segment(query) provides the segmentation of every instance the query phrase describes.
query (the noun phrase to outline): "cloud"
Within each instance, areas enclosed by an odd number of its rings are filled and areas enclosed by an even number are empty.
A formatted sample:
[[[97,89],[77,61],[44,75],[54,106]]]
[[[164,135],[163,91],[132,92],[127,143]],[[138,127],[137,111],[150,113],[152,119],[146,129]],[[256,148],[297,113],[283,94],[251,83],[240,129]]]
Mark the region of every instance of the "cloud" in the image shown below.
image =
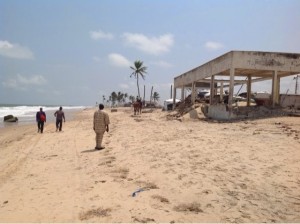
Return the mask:
[[[173,45],[174,42],[173,35],[169,34],[167,34],[157,37],[148,37],[142,34],[129,33],[125,33],[124,32],[123,37],[125,39],[125,43],[142,51],[149,54],[157,55],[168,52]]]
[[[119,54],[115,53],[112,53],[108,55],[109,60],[112,64],[117,66],[120,67],[130,67],[130,66],[132,63],[127,59],[123,56]]]
[[[18,87],[17,80],[13,79],[9,79],[7,80],[2,82],[2,85],[5,87],[9,88],[13,88],[14,89]]]
[[[7,88],[18,89],[24,90],[28,88],[26,87],[33,86],[39,86],[43,85],[47,83],[47,81],[44,77],[40,75],[32,76],[28,78],[25,77],[19,74],[15,77],[17,78],[9,79],[7,80],[2,82],[2,85]]]
[[[150,62],[150,64],[155,65],[159,67],[165,68],[169,68],[173,67],[173,65],[167,62],[163,61],[157,61],[155,62]]]
[[[91,31],[90,33],[90,37],[95,40],[101,39],[105,39],[110,40],[114,38],[113,34],[109,33],[106,33],[100,30],[98,31]]]
[[[0,40],[0,55],[1,55],[5,57],[20,59],[33,59],[34,57],[34,55],[29,48],[17,44],[13,44],[7,41],[4,41]]]
[[[205,43],[205,47],[209,50],[216,50],[220,49],[224,47],[221,43],[210,41],[209,41]]]
[[[20,84],[31,85],[43,85],[47,82],[45,78],[43,76],[39,75],[34,76],[27,78],[18,74],[17,76],[17,80]]]

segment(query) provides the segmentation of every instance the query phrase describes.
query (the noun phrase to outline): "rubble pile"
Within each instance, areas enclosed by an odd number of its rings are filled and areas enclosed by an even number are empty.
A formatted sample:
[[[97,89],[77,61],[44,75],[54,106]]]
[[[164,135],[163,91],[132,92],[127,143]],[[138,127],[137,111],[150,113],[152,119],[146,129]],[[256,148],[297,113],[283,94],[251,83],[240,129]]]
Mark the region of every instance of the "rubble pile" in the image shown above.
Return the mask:
[[[197,101],[196,101],[194,105],[192,103],[191,99],[191,95],[190,95],[184,99],[184,101],[176,103],[175,108],[175,110],[171,112],[171,113],[167,115],[167,119],[169,120],[173,120],[175,119],[180,120],[181,117],[188,113],[192,113],[196,108],[201,107],[202,104]]]

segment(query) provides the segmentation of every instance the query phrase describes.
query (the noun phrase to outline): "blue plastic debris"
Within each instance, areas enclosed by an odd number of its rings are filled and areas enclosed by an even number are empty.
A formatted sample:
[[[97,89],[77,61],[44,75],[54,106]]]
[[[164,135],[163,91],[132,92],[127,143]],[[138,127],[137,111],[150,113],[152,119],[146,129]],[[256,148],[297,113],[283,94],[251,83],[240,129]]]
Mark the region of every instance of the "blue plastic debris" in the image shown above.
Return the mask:
[[[134,197],[138,194],[137,193],[144,191],[144,190],[145,189],[141,188],[132,193],[132,197]]]

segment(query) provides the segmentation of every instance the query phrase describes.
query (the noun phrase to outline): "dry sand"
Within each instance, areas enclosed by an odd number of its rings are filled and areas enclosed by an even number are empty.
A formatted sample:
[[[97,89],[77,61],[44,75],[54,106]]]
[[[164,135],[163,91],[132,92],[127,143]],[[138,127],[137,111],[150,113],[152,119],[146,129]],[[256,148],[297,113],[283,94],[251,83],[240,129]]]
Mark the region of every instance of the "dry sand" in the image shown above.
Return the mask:
[[[112,113],[108,111],[111,121],[110,132],[105,134],[103,142],[106,148],[100,151],[95,151],[95,137],[92,127],[92,119],[93,109],[81,111],[73,121],[68,121],[64,124],[63,132],[55,132],[54,123],[46,123],[44,134],[38,134],[35,125],[12,127],[0,129],[0,222],[218,222],[300,222],[300,119],[293,117],[282,117],[226,123],[214,122],[203,119],[191,119],[188,114],[179,120],[166,119],[167,112],[159,110],[134,116],[131,109],[119,108],[117,112]],[[133,192],[141,188],[144,190],[132,196]]]

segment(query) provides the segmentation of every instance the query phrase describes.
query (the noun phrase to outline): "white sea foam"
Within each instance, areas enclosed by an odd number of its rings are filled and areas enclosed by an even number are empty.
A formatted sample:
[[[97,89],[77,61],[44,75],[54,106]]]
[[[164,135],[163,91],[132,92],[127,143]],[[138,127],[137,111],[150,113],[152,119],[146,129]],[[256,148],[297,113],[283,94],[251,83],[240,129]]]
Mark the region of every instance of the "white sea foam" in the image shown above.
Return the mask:
[[[51,122],[55,120],[54,113],[55,111],[59,109],[59,106],[32,106],[10,105],[1,105],[0,103],[0,128],[11,125],[26,124],[35,123],[36,119],[36,114],[40,109],[42,107],[47,116],[47,122]],[[82,110],[90,107],[82,106],[62,106],[65,113],[66,119],[68,120],[72,119],[74,112]],[[16,123],[9,123],[3,122],[3,118],[8,115],[12,115],[18,118],[18,122]]]
[[[12,115],[19,118],[24,117],[24,118],[29,117],[33,117],[35,116],[37,111],[42,107],[45,112],[49,111],[53,111],[58,110],[59,107],[57,106],[0,106],[0,119],[7,115]],[[62,106],[63,108],[63,110],[77,110],[84,109],[87,107],[81,106]]]

